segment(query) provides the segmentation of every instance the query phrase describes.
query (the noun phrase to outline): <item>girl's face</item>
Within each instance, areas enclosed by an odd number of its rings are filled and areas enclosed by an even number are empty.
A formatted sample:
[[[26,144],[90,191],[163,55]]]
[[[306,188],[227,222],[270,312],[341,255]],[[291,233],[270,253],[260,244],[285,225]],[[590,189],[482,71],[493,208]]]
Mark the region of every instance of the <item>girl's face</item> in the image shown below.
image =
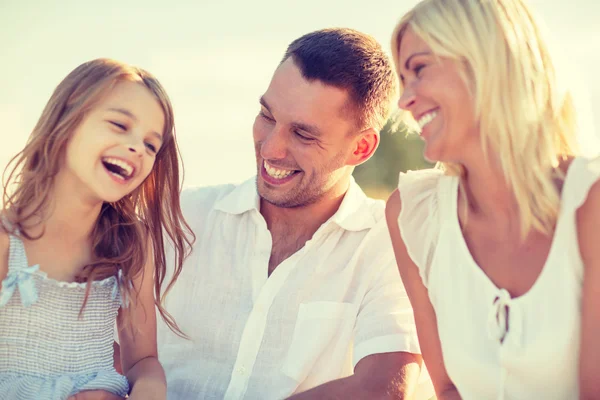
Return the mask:
[[[410,112],[421,129],[420,133],[426,144],[424,156],[431,161],[453,162],[462,164],[469,153],[480,151],[479,123],[475,116],[474,101],[464,80],[461,76],[458,63],[446,58],[436,57],[430,47],[409,27],[402,37],[399,49],[400,78],[404,87],[399,103],[400,108]]]
[[[151,172],[156,156],[162,145],[164,125],[164,115],[159,102],[143,84],[129,81],[121,81],[87,113],[67,143],[64,163],[57,177],[57,183],[65,183],[77,193],[79,187],[83,188],[83,196],[94,202],[116,202],[137,188]]]

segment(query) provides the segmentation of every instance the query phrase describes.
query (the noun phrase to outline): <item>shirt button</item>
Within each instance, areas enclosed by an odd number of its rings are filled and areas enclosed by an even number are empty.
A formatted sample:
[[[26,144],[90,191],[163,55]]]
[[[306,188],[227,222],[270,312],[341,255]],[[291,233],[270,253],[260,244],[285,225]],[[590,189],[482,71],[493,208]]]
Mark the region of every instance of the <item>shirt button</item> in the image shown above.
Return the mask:
[[[238,370],[239,374],[241,375],[245,375],[246,371],[247,370],[243,367],[239,367]]]

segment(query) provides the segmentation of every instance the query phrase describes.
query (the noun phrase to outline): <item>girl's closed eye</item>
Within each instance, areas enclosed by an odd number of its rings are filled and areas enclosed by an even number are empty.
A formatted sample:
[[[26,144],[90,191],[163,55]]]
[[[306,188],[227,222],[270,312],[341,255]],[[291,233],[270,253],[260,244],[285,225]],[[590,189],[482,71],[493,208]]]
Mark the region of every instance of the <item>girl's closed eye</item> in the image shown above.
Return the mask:
[[[127,127],[125,125],[115,121],[108,121],[110,124],[114,126],[123,131],[126,131],[127,129]]]
[[[148,149],[153,153],[156,154],[158,151],[157,147],[151,143],[147,142],[145,144]]]

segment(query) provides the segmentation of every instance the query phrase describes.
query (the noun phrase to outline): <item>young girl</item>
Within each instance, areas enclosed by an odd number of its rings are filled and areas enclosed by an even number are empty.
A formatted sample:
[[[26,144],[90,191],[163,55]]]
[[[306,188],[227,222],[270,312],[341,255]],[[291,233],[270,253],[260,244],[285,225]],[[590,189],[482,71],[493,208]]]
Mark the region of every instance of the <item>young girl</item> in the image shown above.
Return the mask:
[[[390,198],[386,212],[398,266],[413,308],[423,356],[439,399],[592,399],[600,394],[600,250],[596,233],[600,224],[600,159],[583,158],[577,144],[577,120],[570,92],[562,90],[553,60],[533,14],[523,0],[424,0],[402,18],[392,38],[392,49],[403,90],[398,106],[412,115],[425,142],[425,158],[440,162],[443,168],[401,174],[398,189]]]
[[[170,327],[181,334],[177,326],[161,305],[161,287],[165,275],[164,236],[172,240],[176,256],[175,281],[193,238],[179,208],[179,168],[172,107],[164,90],[156,79],[146,71],[107,59],[97,59],[79,66],[58,85],[42,114],[24,150],[14,159],[15,165],[5,186],[0,242],[0,399],[65,399],[87,391],[101,391],[135,399],[164,399],[167,393],[164,372],[157,359],[155,305]],[[113,331],[116,318],[118,326],[122,365],[126,378],[113,369]]]

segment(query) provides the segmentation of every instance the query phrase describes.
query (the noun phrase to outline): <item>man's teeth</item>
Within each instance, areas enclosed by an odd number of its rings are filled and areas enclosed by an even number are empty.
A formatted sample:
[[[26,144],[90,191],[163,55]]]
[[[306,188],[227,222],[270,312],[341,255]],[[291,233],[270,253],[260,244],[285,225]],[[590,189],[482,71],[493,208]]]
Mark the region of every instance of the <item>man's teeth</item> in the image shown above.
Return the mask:
[[[131,175],[133,171],[133,167],[127,163],[118,159],[108,157],[110,158],[105,158],[102,160],[106,163],[114,165],[118,167],[123,171],[122,175],[127,178]],[[120,174],[116,174],[114,175],[118,175]]]
[[[438,114],[437,110],[432,112],[428,113],[421,117],[417,122],[418,125],[420,129],[423,129],[423,127],[433,120]]]
[[[271,167],[265,160],[264,162],[264,166],[267,173],[270,176],[277,179],[282,179],[287,177],[291,175],[294,171],[285,170],[281,170]]]

